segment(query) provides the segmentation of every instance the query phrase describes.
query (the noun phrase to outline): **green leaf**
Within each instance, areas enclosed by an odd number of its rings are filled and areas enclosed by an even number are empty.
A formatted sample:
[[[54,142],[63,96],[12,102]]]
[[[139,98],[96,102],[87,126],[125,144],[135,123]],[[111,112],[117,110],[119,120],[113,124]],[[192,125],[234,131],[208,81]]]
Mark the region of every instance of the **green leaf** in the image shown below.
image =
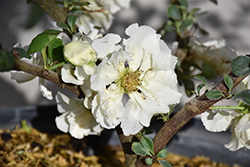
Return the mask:
[[[220,99],[223,95],[222,92],[221,92],[217,90],[210,90],[212,91],[208,91],[206,94],[206,97],[211,100],[216,100]]]
[[[194,76],[194,78],[199,80],[205,84],[203,85],[207,85],[207,82],[205,78],[201,76]]]
[[[4,72],[12,70],[14,66],[14,58],[11,52],[7,50],[0,50],[0,72]]]
[[[198,97],[200,94],[200,90],[205,86],[204,83],[199,84],[196,88],[198,93]]]
[[[57,26],[62,28],[63,29],[69,31],[67,32],[71,32],[70,28],[66,23],[62,22],[57,22]]]
[[[183,30],[186,30],[184,29],[191,25],[193,24],[193,20],[189,19],[187,19],[183,21],[180,28]]]
[[[153,163],[153,162],[152,158],[149,158],[149,157],[145,159],[145,163],[148,165],[152,165]]]
[[[159,163],[164,167],[172,167],[172,165],[168,162],[164,160],[158,160]]]
[[[181,19],[181,15],[178,7],[174,5],[169,5],[168,8],[167,13],[168,17],[172,18],[173,19],[180,20]]]
[[[249,89],[245,89],[247,90],[244,90],[240,92],[231,98],[234,99],[232,100],[239,99],[243,102],[248,105],[250,105],[250,90]]]
[[[61,31],[55,30],[45,30],[45,31],[37,35],[32,41],[27,52],[27,54],[36,53],[34,52],[40,51],[46,48],[51,41],[57,37],[60,32],[61,34]]]
[[[132,145],[132,150],[138,155],[142,156],[146,155],[150,155],[151,157],[150,151],[149,153],[149,149],[148,151],[145,147],[143,147],[141,143],[137,142],[133,142]]]
[[[217,5],[218,5],[218,4],[217,0],[209,0],[212,2]]]
[[[22,129],[26,131],[26,132],[30,132],[31,129],[27,124],[26,120],[22,120],[21,123]]]
[[[166,157],[168,154],[166,149],[164,148],[158,152],[156,156],[157,157],[162,159]]]
[[[184,85],[187,96],[189,97],[193,95],[193,92],[195,88],[194,82],[190,79],[187,79],[183,80]]]
[[[26,29],[28,29],[32,27],[41,20],[41,19],[44,15],[45,13],[43,11],[38,5],[32,4],[31,7],[31,9],[28,15],[29,17],[26,25]]]
[[[53,40],[50,44],[48,49],[48,53],[49,57],[53,59],[53,61],[63,62],[64,61],[63,48],[63,41],[61,39],[57,38]]]
[[[68,15],[67,22],[71,30],[72,33],[73,29],[75,23],[77,19],[77,16],[75,15],[70,15],[69,17]]]
[[[143,137],[144,136],[148,134],[152,134],[154,132],[150,129],[145,129],[142,133]]]
[[[171,25],[168,25],[164,26],[164,29],[169,32],[175,31],[177,29],[173,26]]]
[[[153,153],[153,146],[154,148],[153,142],[149,137],[145,136],[143,137],[142,137],[141,141],[142,145],[152,153]]]
[[[207,79],[211,79],[217,77],[218,75],[218,73],[214,70],[214,66],[210,64],[204,62],[202,65],[202,73]]]
[[[24,57],[29,59],[32,57],[28,54],[27,53],[23,48],[21,48],[15,47],[17,48],[12,48],[11,51],[12,53],[15,49],[19,54],[20,58],[24,58]]]
[[[239,56],[235,58],[231,61],[231,65],[233,73],[237,76],[244,76],[250,73],[250,58],[247,56]]]
[[[187,0],[179,0],[179,1],[182,7],[183,6],[187,8],[188,7],[188,3]]]
[[[226,75],[224,76],[224,80],[226,84],[229,89],[229,92],[231,92],[231,90],[234,84],[232,78],[230,76]]]

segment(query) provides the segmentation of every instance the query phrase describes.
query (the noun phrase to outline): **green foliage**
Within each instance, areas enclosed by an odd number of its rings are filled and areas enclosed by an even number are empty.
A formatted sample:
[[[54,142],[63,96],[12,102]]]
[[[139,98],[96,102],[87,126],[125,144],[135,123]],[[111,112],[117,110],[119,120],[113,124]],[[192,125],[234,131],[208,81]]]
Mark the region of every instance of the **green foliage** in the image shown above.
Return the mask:
[[[69,17],[68,15],[67,22],[67,23],[70,28],[71,32],[73,32],[73,28],[75,23],[77,19],[77,16],[75,15],[70,15]]]
[[[14,58],[11,52],[7,50],[0,50],[0,72],[4,72],[12,70],[14,66]]]
[[[237,76],[244,76],[249,74],[250,72],[250,58],[247,56],[239,56],[235,58],[231,61],[231,65],[233,73]]]
[[[179,1],[182,7],[183,5],[186,9],[188,7],[188,3],[187,0],[179,0]]]
[[[205,63],[203,63],[202,66],[202,75],[208,79],[211,79],[216,77],[217,75],[218,77],[218,74],[215,70],[213,65]]]
[[[48,53],[49,57],[53,59],[53,61],[63,62],[64,61],[63,50],[63,41],[60,39],[57,38],[53,40],[50,44],[48,48]]]
[[[157,157],[162,159],[166,157],[168,154],[166,149],[164,148],[158,152],[156,156]]]
[[[44,15],[45,14],[40,7],[34,4],[32,4],[31,7],[30,14],[29,12],[29,16],[26,26],[27,30],[28,29],[32,27],[38,23]]]
[[[153,163],[153,159],[148,157],[148,158],[145,159],[145,163],[148,165],[152,165]]]
[[[154,153],[153,149],[154,147],[153,142],[149,137],[145,136],[141,139],[141,142],[143,146],[144,147],[148,150],[153,154]]]
[[[181,19],[181,15],[180,11],[178,7],[174,5],[169,5],[167,11],[167,13],[168,17],[169,17],[176,20],[180,20]]]
[[[172,165],[166,161],[164,160],[158,160],[159,163],[164,167],[172,167]]]
[[[224,96],[225,95],[221,94],[223,93],[217,90],[211,90],[209,91],[205,94],[208,99],[213,100],[217,100]]]
[[[63,29],[64,30],[69,31],[67,32],[71,32],[71,29],[70,28],[66,23],[62,22],[57,22],[57,26]]]
[[[30,132],[31,129],[27,124],[26,120],[22,120],[21,123],[22,129],[26,131],[26,132]]]
[[[138,155],[143,156],[147,155],[151,155],[148,149],[144,147],[141,143],[137,142],[133,142],[132,145],[132,151],[133,151]]]
[[[17,51],[19,54],[20,58],[26,58],[30,59],[32,57],[28,54],[27,53],[23,48],[17,48],[19,47],[15,48],[13,48],[12,47],[11,52],[15,51],[13,50]]]
[[[250,105],[250,90],[249,89],[245,89],[247,90],[244,90],[240,92],[231,98],[233,99],[236,100],[234,99],[239,99],[240,100],[244,103],[248,105]]]
[[[41,51],[47,47],[49,43],[57,37],[60,32],[61,34],[61,31],[55,30],[45,30],[45,31],[37,35],[32,41],[27,52],[29,54],[36,53],[34,52]]]
[[[186,93],[188,97],[192,96],[195,88],[194,82],[190,79],[184,79],[183,81],[182,79],[185,89]]]
[[[229,89],[229,91],[230,93],[234,84],[232,78],[230,76],[226,75],[224,76],[224,80],[226,84]]]
[[[217,5],[218,5],[218,4],[217,0],[209,0],[212,2]]]

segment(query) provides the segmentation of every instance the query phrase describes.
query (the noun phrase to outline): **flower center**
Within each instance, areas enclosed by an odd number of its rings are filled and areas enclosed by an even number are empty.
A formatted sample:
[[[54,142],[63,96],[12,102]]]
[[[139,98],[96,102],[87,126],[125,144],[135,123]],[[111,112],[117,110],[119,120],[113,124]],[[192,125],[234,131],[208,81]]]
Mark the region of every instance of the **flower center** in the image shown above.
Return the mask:
[[[137,71],[139,70],[132,72],[126,72],[124,76],[121,79],[121,85],[125,90],[126,93],[138,90],[137,87],[138,85],[139,87],[142,83],[142,80],[139,78],[142,72],[143,71]]]

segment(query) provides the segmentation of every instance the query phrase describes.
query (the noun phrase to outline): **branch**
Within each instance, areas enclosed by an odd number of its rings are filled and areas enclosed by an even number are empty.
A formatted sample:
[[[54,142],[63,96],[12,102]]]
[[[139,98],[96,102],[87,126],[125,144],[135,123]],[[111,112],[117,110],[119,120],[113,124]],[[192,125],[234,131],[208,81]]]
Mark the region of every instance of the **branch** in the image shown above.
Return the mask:
[[[205,92],[202,96],[198,97],[196,97],[187,102],[182,109],[175,114],[172,118],[165,123],[156,135],[153,140],[154,146],[154,152],[156,153],[158,152],[165,147],[172,137],[188,122],[195,116],[200,114],[204,112],[210,108],[213,105],[223,99],[215,100],[209,100],[207,97],[206,99]],[[223,79],[218,85],[213,88],[214,89],[221,91],[224,95],[228,95],[228,89]],[[234,84],[233,88],[239,84],[246,76],[236,77],[232,72],[228,75],[233,79],[234,83]],[[145,163],[141,161],[139,163],[137,160],[138,167],[146,167]]]
[[[61,88],[61,89],[65,87],[69,89],[73,92],[77,94],[79,98],[82,97],[84,97],[84,95],[79,86],[73,85],[74,84],[63,83],[59,74],[55,72],[50,70],[44,69],[44,67],[31,64],[27,63],[20,59],[19,58],[19,54],[18,52],[14,50],[13,52],[14,60],[14,70],[22,71],[32,74],[41,78],[43,78],[56,84],[60,86],[58,87]]]

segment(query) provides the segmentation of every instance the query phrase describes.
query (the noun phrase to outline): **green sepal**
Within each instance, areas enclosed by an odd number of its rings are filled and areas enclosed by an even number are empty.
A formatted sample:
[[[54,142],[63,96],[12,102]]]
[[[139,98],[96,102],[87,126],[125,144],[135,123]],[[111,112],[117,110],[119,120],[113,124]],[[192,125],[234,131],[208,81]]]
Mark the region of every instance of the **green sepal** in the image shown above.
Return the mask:
[[[41,51],[46,48],[51,41],[57,37],[60,32],[61,34],[61,31],[56,30],[52,30],[48,29],[50,30],[45,30],[45,31],[37,35],[32,41],[27,52],[27,54],[31,54],[37,52],[37,51]]]

